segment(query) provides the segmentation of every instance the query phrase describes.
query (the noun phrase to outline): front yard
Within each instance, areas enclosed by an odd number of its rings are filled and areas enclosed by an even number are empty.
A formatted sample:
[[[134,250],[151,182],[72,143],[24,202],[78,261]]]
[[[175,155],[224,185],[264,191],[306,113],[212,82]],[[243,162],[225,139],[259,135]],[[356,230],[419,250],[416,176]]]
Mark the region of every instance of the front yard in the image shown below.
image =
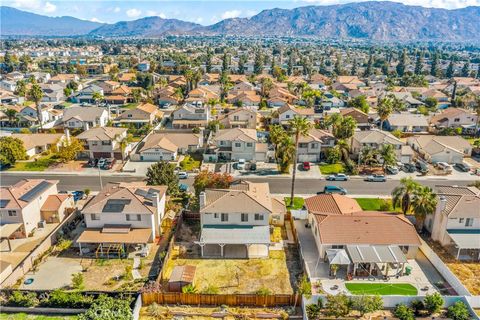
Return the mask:
[[[391,199],[369,198],[355,198],[355,199],[363,210],[368,211],[382,211],[401,212],[401,208],[393,208],[392,201]]]
[[[199,169],[201,165],[201,161],[195,160],[192,156],[188,155],[180,162],[180,166],[183,170],[188,171],[192,171],[195,169]]]
[[[325,175],[340,173],[344,173],[345,169],[343,164],[341,163],[337,163],[333,164],[320,164],[319,167],[321,173]]]
[[[57,162],[52,153],[51,155],[43,156],[33,160],[34,161],[17,161],[14,166],[9,169],[9,171],[43,171],[45,170]]]
[[[179,250],[175,246],[172,250],[171,255],[164,268],[164,278],[168,279],[171,275],[174,266],[192,265],[196,266],[196,272],[194,280],[195,285],[199,293],[210,291],[214,291],[219,294],[249,293],[250,294],[258,292],[260,290],[266,290],[276,294],[291,294],[293,291],[290,282],[289,271],[287,267],[286,255],[284,251],[270,251],[270,257],[265,259],[189,259],[179,258]]]

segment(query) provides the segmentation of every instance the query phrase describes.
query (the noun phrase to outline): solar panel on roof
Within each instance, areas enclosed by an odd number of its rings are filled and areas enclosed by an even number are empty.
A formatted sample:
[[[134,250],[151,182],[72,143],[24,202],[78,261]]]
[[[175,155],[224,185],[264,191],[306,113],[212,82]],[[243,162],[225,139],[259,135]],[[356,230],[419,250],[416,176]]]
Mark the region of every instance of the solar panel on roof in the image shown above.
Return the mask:
[[[0,208],[5,208],[8,204],[10,201],[11,200],[5,199],[0,199]]]
[[[132,201],[129,199],[110,199],[112,200],[108,200],[102,210],[102,212],[122,212],[125,206],[126,205],[130,203]]]
[[[48,189],[52,184],[49,182],[44,180],[38,184],[19,198],[21,200],[26,202],[30,202],[31,201],[37,197],[42,193]]]
[[[139,190],[138,188],[135,192],[136,195],[144,196],[143,197],[147,196],[148,192],[144,190],[139,188]]]

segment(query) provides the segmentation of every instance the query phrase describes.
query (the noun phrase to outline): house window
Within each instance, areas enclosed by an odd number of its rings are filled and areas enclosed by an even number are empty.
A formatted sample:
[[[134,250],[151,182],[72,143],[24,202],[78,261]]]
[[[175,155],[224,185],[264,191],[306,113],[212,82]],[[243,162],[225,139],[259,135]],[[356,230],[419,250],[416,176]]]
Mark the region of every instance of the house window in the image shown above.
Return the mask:
[[[246,143],[247,148],[248,147],[252,147],[253,145],[253,143]]]
[[[285,115],[285,118],[288,119],[290,118],[290,115],[286,114],[288,115]]]
[[[460,120],[460,118],[456,118],[455,117],[454,122],[459,122]]]
[[[92,145],[95,146],[99,145],[98,144],[97,141],[92,141]]]
[[[111,145],[111,141],[102,141],[102,145]]]
[[[17,216],[16,211],[14,210],[8,210],[8,216],[13,217],[13,216]]]
[[[234,116],[234,121],[239,121],[239,116]]]
[[[313,149],[317,148],[317,144],[315,143],[311,143],[311,148]]]
[[[220,145],[222,146],[226,143],[224,141],[220,141]]]
[[[90,214],[91,220],[100,220],[100,217],[99,216],[95,214],[91,214],[91,216]]]
[[[228,214],[226,213],[222,213],[221,216],[221,221],[223,222],[227,222],[228,220]]]
[[[141,221],[141,215],[139,214],[134,215],[128,214],[126,216],[126,220],[129,221]]]
[[[308,148],[308,143],[299,143],[299,148]]]
[[[459,223],[463,224],[461,223],[463,223],[465,219],[463,218],[459,218]]]
[[[332,245],[332,249],[343,249],[344,246],[342,245]]]
[[[470,227],[473,226],[473,218],[466,218],[465,225],[466,227]]]
[[[255,214],[255,219],[256,221],[260,221],[264,220],[264,215],[262,214]]]
[[[235,147],[240,148],[241,147],[241,143],[236,142],[235,145]]]
[[[218,219],[219,215],[218,213],[214,213],[214,218],[217,219]]]
[[[241,216],[241,221],[244,222],[248,222],[248,214],[242,213]]]
[[[132,114],[128,114],[127,116],[128,118],[132,118]]]

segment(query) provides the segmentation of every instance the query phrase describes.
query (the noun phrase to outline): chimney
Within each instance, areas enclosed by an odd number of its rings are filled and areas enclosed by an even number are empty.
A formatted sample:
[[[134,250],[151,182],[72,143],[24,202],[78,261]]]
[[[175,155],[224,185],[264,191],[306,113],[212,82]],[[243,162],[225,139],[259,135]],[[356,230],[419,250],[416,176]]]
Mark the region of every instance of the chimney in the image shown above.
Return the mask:
[[[68,128],[65,129],[66,141],[69,146],[70,142],[70,132]]]
[[[85,131],[88,131],[89,130],[89,126],[88,122],[85,122]]]
[[[439,198],[440,202],[439,200],[439,204],[438,206],[439,212],[442,212],[446,207],[447,200],[445,196],[441,195]]]
[[[158,193],[154,193],[152,197],[152,203],[154,207],[158,207],[159,205],[159,195]]]
[[[218,124],[216,124],[215,127],[215,132],[218,133],[220,129],[220,125]]]
[[[201,210],[204,206],[205,208],[206,202],[206,194],[203,190],[201,193],[200,191],[199,198],[199,204]]]

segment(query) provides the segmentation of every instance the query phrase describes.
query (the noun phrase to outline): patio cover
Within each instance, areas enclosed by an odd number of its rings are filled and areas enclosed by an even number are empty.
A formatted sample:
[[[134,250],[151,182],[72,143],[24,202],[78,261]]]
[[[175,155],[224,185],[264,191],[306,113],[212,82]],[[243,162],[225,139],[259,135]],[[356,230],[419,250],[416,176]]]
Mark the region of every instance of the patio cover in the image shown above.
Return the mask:
[[[348,255],[344,249],[327,249],[326,251],[328,260],[330,264],[341,265],[348,265],[351,263],[350,259]]]
[[[203,225],[200,239],[197,243],[202,245],[205,244],[270,244],[270,233],[269,226],[251,226],[229,225]]]
[[[480,229],[475,229],[473,230],[447,230],[447,232],[454,242],[459,249],[480,249]]]
[[[376,245],[371,246],[369,245],[347,245],[347,251],[353,263],[406,263],[407,260],[401,249],[395,245],[386,246]]]
[[[5,224],[0,226],[0,237],[3,238],[8,238],[22,226],[22,223],[13,223],[9,224]]]
[[[144,244],[149,242],[152,233],[152,229],[136,229],[126,230],[122,229],[117,232],[113,232],[110,227],[108,230],[102,229],[88,229],[84,230],[77,240],[78,243],[93,243],[126,244]]]

